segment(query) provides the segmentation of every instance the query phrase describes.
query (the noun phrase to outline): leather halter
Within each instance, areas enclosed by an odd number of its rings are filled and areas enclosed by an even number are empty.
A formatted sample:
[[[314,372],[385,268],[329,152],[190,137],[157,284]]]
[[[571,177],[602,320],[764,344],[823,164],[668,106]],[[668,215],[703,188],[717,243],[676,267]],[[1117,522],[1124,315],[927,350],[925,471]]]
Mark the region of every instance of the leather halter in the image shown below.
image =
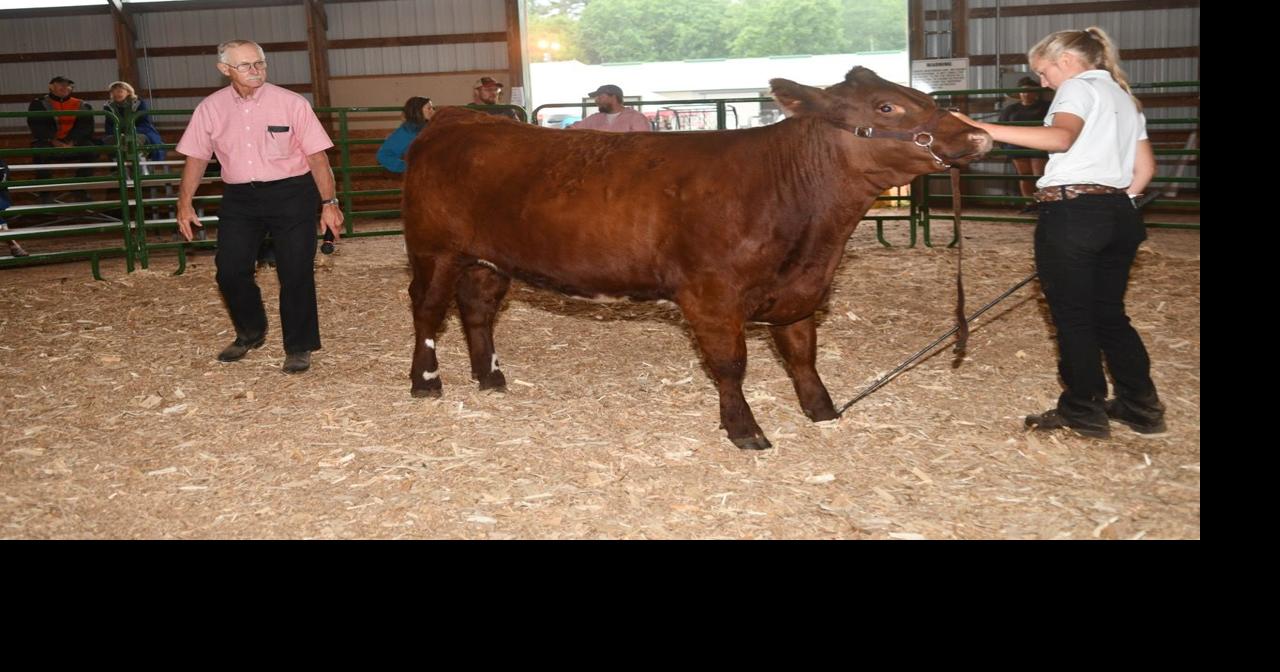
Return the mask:
[[[879,129],[869,126],[856,126],[835,120],[824,119],[829,123],[837,127],[850,132],[857,137],[868,139],[890,139],[910,141],[929,152],[934,161],[943,169],[950,168],[950,164],[946,162],[934,151],[933,146],[935,139],[933,134],[942,119],[950,115],[946,110],[938,109],[922,124],[914,129],[906,131],[895,131]]]

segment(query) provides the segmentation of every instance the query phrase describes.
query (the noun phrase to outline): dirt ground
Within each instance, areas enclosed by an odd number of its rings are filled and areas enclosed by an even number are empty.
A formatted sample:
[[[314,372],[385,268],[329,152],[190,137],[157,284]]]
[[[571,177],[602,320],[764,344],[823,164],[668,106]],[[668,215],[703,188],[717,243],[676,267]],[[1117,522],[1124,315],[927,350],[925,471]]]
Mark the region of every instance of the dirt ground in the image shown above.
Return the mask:
[[[774,450],[739,452],[718,428],[717,397],[676,309],[644,303],[592,304],[515,283],[497,325],[498,353],[510,386],[506,393],[479,392],[470,380],[465,345],[455,314],[437,338],[446,395],[440,400],[410,399],[408,376],[413,337],[407,297],[408,271],[400,237],[348,240],[317,269],[324,346],[306,375],[283,375],[274,273],[259,273],[272,326],[267,345],[239,363],[219,364],[214,355],[234,337],[215,285],[212,253],[200,253],[179,277],[174,256],[153,257],[151,269],[127,275],[120,259],[103,262],[107,282],[93,282],[86,262],[0,271],[0,527],[2,538],[540,538],[983,539],[1200,538],[1200,233],[1156,230],[1139,253],[1128,296],[1129,313],[1151,351],[1155,379],[1168,409],[1169,432],[1146,438],[1115,424],[1110,441],[1091,440],[1068,433],[1028,434],[1021,418],[1052,406],[1059,390],[1051,328],[1037,285],[1026,286],[977,322],[966,360],[954,369],[949,348],[933,355],[851,408],[840,421],[815,425],[804,417],[764,327],[749,331],[748,399]],[[952,326],[955,250],[880,246],[866,223],[851,240],[819,329],[819,370],[838,405]],[[966,224],[966,288],[971,312],[1032,272],[1029,225]],[[891,241],[906,237],[889,223]]]

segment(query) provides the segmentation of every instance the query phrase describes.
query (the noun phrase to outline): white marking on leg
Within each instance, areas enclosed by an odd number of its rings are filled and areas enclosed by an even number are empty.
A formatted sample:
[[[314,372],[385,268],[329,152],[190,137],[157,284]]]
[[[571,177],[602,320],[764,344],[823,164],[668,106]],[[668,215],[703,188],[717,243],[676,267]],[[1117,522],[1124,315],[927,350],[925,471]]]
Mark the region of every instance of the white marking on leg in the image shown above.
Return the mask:
[[[497,353],[493,353],[491,357],[491,372],[498,371],[498,358],[496,354]]]
[[[439,377],[438,370],[436,371],[424,371],[422,375],[425,381],[429,381],[435,379]]]
[[[435,344],[433,339],[427,338],[424,342],[425,347],[435,350]]]

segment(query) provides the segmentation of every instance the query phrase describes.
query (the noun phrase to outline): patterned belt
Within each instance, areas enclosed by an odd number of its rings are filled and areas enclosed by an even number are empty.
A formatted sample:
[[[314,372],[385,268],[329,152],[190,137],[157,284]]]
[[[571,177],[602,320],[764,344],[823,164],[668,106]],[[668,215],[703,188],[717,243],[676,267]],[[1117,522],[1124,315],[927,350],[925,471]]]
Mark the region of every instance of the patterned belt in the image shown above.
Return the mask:
[[[1036,191],[1033,196],[1037,202],[1047,202],[1073,199],[1081,195],[1112,194],[1124,194],[1126,189],[1094,184],[1073,184],[1048,187]]]

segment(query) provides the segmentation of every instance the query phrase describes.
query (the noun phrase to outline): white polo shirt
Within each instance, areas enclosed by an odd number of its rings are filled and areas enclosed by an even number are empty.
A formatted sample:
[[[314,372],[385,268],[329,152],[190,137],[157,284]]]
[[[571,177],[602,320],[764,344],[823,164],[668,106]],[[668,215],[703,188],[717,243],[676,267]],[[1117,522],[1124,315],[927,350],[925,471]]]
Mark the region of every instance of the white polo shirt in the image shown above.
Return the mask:
[[[1038,188],[1072,184],[1096,184],[1125,189],[1132,184],[1137,142],[1147,139],[1145,115],[1139,112],[1129,94],[1124,91],[1106,70],[1088,70],[1066,81],[1059,87],[1044,122],[1045,126],[1051,126],[1056,113],[1065,112],[1084,119],[1083,128],[1071,148],[1064,152],[1050,153],[1044,176],[1036,182]]]

